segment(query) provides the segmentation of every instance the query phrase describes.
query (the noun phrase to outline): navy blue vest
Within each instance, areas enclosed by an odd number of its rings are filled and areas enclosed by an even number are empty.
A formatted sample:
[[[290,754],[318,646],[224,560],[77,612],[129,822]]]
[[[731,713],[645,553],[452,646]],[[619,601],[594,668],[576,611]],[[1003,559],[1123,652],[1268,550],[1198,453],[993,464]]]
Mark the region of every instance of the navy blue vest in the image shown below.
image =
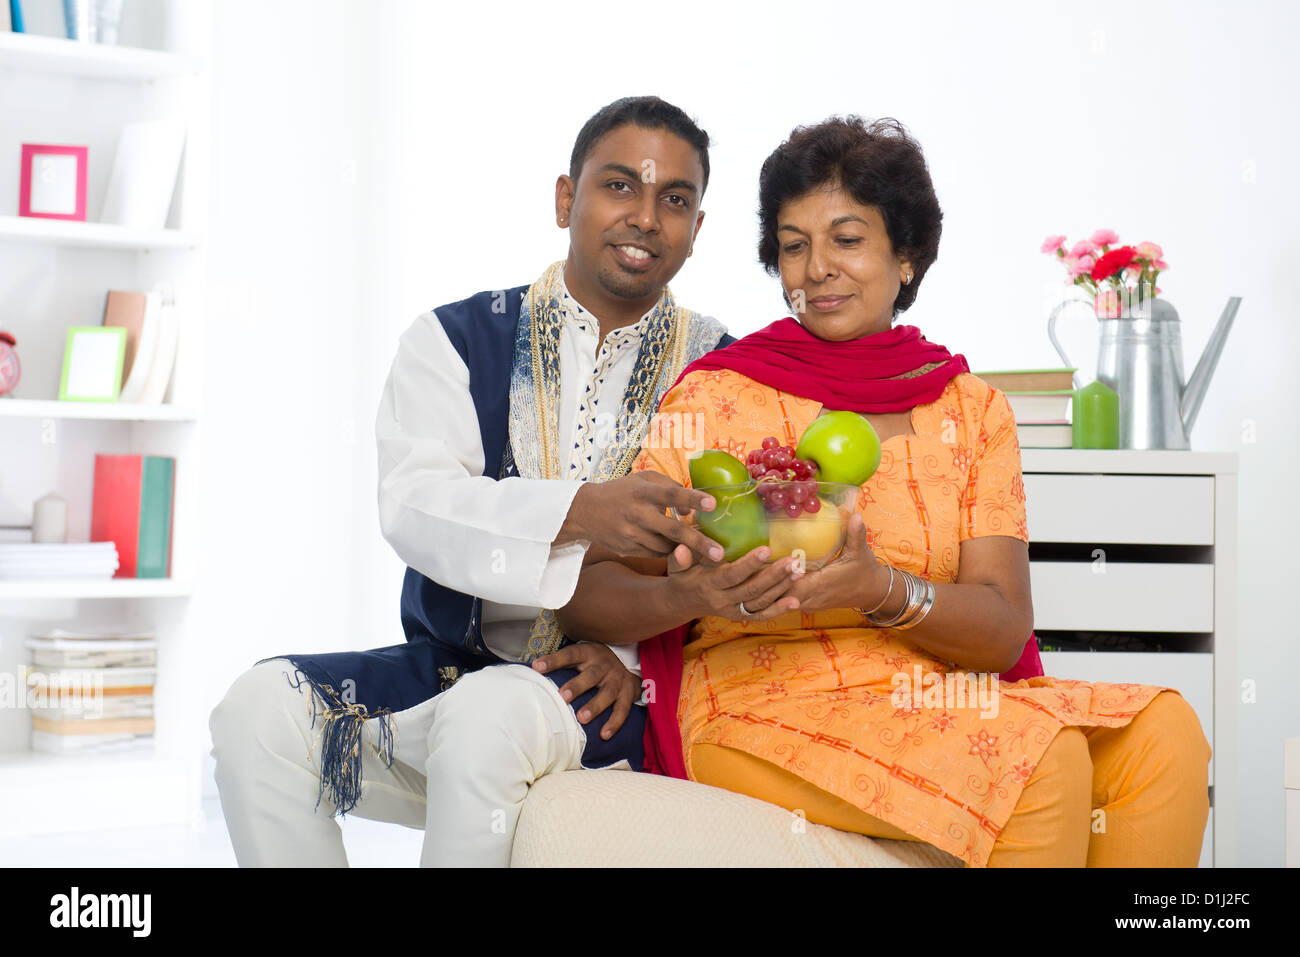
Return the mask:
[[[442,586],[408,566],[401,594],[401,621],[406,640],[404,644],[361,651],[275,656],[291,660],[313,685],[331,688],[349,704],[363,704],[370,715],[381,709],[401,712],[447,689],[459,675],[502,661],[485,647],[481,633],[481,599]],[[445,332],[469,370],[469,388],[477,413],[484,455],[484,475],[499,477],[508,437],[510,378],[515,337],[522,299],[527,285],[505,290],[486,291],[434,310]],[[736,340],[724,333],[719,348]]]
[[[522,286],[502,291],[481,292],[467,299],[434,310],[447,336],[468,369],[470,394],[476,409],[484,458],[484,476],[501,477],[501,468],[508,439],[509,394],[514,344],[522,299],[528,287]],[[436,583],[410,567],[405,572],[401,600],[401,621],[407,641],[430,640],[489,657],[485,664],[497,660],[483,643],[481,632],[481,600]]]

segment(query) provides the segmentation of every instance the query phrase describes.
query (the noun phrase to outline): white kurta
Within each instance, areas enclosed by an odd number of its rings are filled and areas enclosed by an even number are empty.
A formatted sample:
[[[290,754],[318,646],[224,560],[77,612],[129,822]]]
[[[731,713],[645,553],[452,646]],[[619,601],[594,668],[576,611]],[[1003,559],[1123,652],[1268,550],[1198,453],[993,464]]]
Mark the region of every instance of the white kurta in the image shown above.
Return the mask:
[[[385,387],[376,421],[379,461],[379,509],[383,535],[406,564],[440,584],[483,599],[482,632],[486,646],[505,660],[519,660],[534,618],[542,608],[560,608],[572,598],[588,542],[552,546],[581,483],[576,480],[496,479],[484,475],[484,455],[476,413],[469,391],[469,371],[432,311],[419,316],[403,335]],[[598,321],[564,289],[565,318],[559,346],[561,378],[558,435],[568,437],[557,453],[562,474],[576,475],[584,457],[596,463],[612,438],[623,394],[635,365],[646,320],[610,332],[601,344]],[[640,670],[635,644],[613,648],[629,669]]]

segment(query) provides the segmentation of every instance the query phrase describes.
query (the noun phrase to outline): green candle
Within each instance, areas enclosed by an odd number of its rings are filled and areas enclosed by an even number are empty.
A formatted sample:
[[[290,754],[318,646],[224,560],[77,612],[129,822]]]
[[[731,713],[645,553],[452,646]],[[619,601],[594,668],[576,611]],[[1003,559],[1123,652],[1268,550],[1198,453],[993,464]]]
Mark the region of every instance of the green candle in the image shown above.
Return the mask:
[[[1074,448],[1091,449],[1119,449],[1119,398],[1117,392],[1100,382],[1095,381],[1073,394],[1072,434]]]

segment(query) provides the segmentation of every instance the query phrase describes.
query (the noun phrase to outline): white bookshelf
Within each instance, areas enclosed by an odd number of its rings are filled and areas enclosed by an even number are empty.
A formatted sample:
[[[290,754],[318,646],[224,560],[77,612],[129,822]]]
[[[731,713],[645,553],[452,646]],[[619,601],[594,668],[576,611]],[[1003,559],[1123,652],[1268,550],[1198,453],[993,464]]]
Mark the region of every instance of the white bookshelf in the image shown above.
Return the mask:
[[[168,249],[192,249],[198,246],[198,237],[193,233],[177,229],[146,230],[111,224],[57,220],[14,216],[0,216],[0,242],[56,245],[60,246],[123,250],[139,252]]]
[[[0,69],[74,77],[126,81],[151,81],[167,78],[202,74],[204,65],[199,57],[171,52],[116,45],[84,44],[60,38],[5,32],[0,32]]]
[[[208,0],[134,0],[124,5],[120,46],[92,45],[46,36],[0,33],[0,187],[0,233],[0,328],[15,334],[23,375],[13,397],[0,397],[0,525],[28,525],[33,501],[52,490],[69,500],[69,542],[88,542],[95,453],[142,453],[176,458],[171,577],[164,579],[0,580],[0,671],[12,678],[27,660],[25,638],[47,628],[153,630],[159,647],[155,708],[157,732],[150,748],[83,755],[50,755],[29,751],[30,718],[23,707],[0,711],[0,838],[200,820],[201,739],[186,699],[201,660],[188,637],[197,629],[186,619],[200,557],[201,357],[206,297],[207,161],[210,135],[208,61],[212,15]],[[100,324],[108,289],[147,290],[162,282],[171,285],[182,322],[177,364],[163,405],[66,402],[56,399],[68,327]],[[182,166],[165,229],[143,230],[94,222],[101,209],[120,131],[129,121],[163,118],[183,121],[188,127]],[[89,146],[87,223],[17,216],[18,146],[25,141]]]
[[[166,403],[155,405],[48,400],[29,400],[0,398],[0,417],[7,418],[40,419],[87,419],[131,422],[160,421],[192,422],[197,420],[197,410],[193,407]]]
[[[0,580],[0,601],[7,600],[49,599],[54,600],[164,598],[189,596],[192,590],[188,580],[173,578],[161,579],[116,578],[104,579],[79,579],[32,581]]]
[[[10,812],[0,816],[0,840],[42,834],[91,831],[188,823],[187,805],[198,800],[194,793],[196,785],[185,762],[161,756],[153,749],[147,748],[75,756],[32,753],[28,751],[0,752],[0,806]],[[151,800],[138,800],[143,793],[155,795]]]

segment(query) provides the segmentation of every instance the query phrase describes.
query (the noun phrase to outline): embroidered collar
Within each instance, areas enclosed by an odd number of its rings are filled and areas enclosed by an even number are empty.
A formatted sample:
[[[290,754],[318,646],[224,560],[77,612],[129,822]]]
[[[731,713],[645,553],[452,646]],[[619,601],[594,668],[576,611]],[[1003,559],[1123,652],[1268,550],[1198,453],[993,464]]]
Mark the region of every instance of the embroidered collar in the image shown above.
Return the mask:
[[[521,478],[559,479],[558,410],[560,391],[559,339],[570,297],[563,285],[563,261],[552,264],[524,296],[516,332],[510,387],[508,455]],[[677,306],[667,286],[653,308],[636,324],[641,326],[636,362],[619,405],[614,437],[597,461],[583,463],[574,478],[585,481],[607,481],[627,474],[663,396],[688,364],[716,347],[725,329],[715,320]],[[552,610],[544,609],[533,623],[523,661],[528,661],[557,649],[565,639]]]
[[[599,318],[579,302],[572,294],[561,276],[561,289],[567,318],[587,327],[590,333],[599,340],[600,334],[600,325]],[[623,340],[634,341],[640,338],[662,302],[662,299],[645,312],[635,323],[612,330],[606,337],[606,341],[616,343]]]

